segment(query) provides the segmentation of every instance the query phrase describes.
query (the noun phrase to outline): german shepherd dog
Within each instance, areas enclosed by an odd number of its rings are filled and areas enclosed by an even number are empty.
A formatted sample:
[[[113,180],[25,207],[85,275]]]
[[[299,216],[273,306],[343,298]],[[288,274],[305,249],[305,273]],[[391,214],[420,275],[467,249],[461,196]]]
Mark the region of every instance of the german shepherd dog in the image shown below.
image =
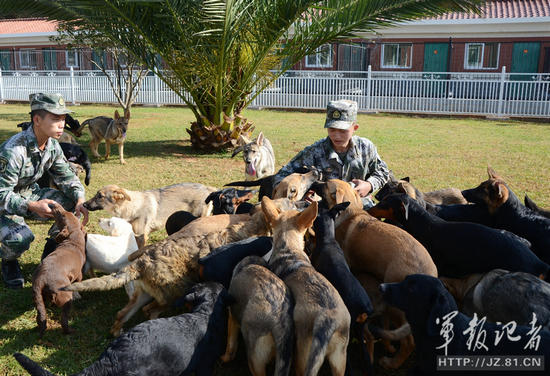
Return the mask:
[[[290,289],[295,301],[293,316],[296,332],[296,363],[295,367],[297,375],[316,375],[326,357],[330,365],[333,376],[343,376],[346,369],[346,351],[348,343],[351,319],[350,314],[338,292],[327,279],[313,268],[304,250],[304,235],[308,228],[312,226],[317,214],[317,202],[313,202],[307,209],[300,213],[293,210],[281,213],[269,198],[264,197],[261,203],[262,209],[273,231],[273,251],[269,263],[270,268]]]
[[[275,158],[273,149],[269,140],[260,132],[256,140],[252,141],[241,135],[239,138],[239,146],[233,151],[232,156],[233,157],[242,151],[245,164],[245,180],[247,181],[260,179],[273,174],[275,170]]]
[[[155,318],[187,287],[199,280],[199,258],[207,255],[212,250],[222,245],[254,236],[268,235],[269,230],[263,212],[259,210],[252,215],[246,214],[231,215],[225,214],[198,218],[190,223],[183,229],[161,241],[138,250],[127,259],[132,262],[118,272],[98,278],[89,279],[69,286],[63,289],[70,291],[86,291],[109,290],[121,287],[129,282],[134,281],[135,292],[126,306],[117,314],[117,318],[111,330],[114,335],[118,335],[121,331],[124,323],[142,306],[154,299],[144,310],[151,318]],[[296,207],[286,199],[276,201],[279,208],[291,208]]]
[[[128,123],[130,118],[130,111],[126,110],[124,113],[124,117],[121,117],[117,109],[114,114],[114,119],[104,116],[100,116],[90,119],[85,120],[78,131],[81,132],[87,124],[92,138],[89,145],[93,155],[97,158],[101,158],[98,152],[98,146],[101,141],[105,139],[105,159],[108,159],[110,155],[110,148],[111,144],[118,144],[119,158],[121,164],[125,164],[123,154],[124,144],[128,127]]]

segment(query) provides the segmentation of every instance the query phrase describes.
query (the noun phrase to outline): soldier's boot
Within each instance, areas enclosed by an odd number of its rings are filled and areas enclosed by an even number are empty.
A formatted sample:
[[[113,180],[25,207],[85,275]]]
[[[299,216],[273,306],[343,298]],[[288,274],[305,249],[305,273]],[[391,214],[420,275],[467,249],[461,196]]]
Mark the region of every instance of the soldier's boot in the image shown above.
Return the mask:
[[[17,259],[10,260],[2,259],[1,264],[1,269],[4,282],[7,287],[13,289],[18,289],[23,287],[24,283],[24,279]]]

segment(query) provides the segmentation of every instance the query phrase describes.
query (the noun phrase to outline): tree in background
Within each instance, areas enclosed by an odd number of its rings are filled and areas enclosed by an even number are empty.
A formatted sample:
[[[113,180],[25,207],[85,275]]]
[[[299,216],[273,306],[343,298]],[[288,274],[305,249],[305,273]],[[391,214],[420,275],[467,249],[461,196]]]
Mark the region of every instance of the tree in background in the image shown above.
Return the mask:
[[[79,30],[95,30],[113,43],[136,57],[159,76],[192,110],[196,119],[187,130],[195,147],[211,150],[234,146],[241,132],[250,137],[251,125],[243,116],[243,111],[259,93],[271,84],[279,76],[306,56],[315,53],[318,47],[335,40],[353,38],[357,31],[371,31],[403,21],[441,14],[450,11],[477,11],[477,7],[483,0],[239,0],[142,0],[138,1],[118,0],[13,0],[1,2],[0,13],[15,13],[25,16],[40,16],[61,21],[68,28]],[[155,58],[158,53],[166,69],[160,70]]]
[[[142,64],[138,56],[134,55],[115,43],[112,39],[108,38],[99,31],[94,29],[79,30],[72,25],[65,23],[61,23],[58,28],[58,36],[49,38],[55,42],[68,48],[72,49],[85,47],[93,49],[89,59],[93,66],[97,67],[106,77],[111,87],[115,97],[122,108],[124,113],[132,107],[136,100],[144,78],[150,70]]]

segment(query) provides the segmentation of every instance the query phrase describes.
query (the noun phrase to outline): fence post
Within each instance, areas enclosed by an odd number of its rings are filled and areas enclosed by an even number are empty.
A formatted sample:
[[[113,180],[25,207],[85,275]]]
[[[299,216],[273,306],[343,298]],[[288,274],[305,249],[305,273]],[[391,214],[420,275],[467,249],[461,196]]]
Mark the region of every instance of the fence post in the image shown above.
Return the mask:
[[[371,107],[370,103],[371,95],[370,97],[371,87],[371,79],[372,73],[371,66],[369,63],[368,68],[367,81],[366,106],[366,110],[369,111]]]
[[[71,88],[71,92],[72,104],[74,105],[76,104],[75,97],[75,93],[74,74],[74,70],[72,66],[70,68],[70,76]]]
[[[5,98],[4,95],[4,88],[3,81],[2,70],[0,67],[0,103],[4,103]]]
[[[159,88],[160,85],[159,80],[160,80],[158,76],[154,70],[153,73],[154,81],[155,99],[155,103],[157,107],[160,107],[160,103]]]
[[[503,66],[502,69],[500,82],[499,95],[497,117],[502,117],[502,110],[504,99],[504,88],[505,84],[506,66]]]

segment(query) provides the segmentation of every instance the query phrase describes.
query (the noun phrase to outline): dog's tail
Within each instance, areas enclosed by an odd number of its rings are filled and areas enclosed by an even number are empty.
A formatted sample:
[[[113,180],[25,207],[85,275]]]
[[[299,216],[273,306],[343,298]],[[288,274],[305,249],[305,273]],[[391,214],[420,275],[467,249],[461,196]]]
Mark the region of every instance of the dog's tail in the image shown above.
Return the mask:
[[[47,316],[46,309],[43,297],[44,282],[39,279],[32,286],[33,299],[37,312],[36,321],[39,329],[40,337],[43,335],[47,327]]]
[[[328,345],[336,329],[335,324],[335,320],[331,317],[323,316],[316,319],[313,325],[312,340],[310,348],[309,355],[306,365],[305,375],[316,375],[323,363],[326,353]]]
[[[56,376],[41,367],[35,362],[23,354],[19,353],[15,353],[13,355],[18,362],[30,375],[35,376]]]
[[[102,291],[115,289],[121,287],[130,282],[139,278],[140,274],[138,270],[135,269],[134,264],[130,264],[119,272],[97,278],[88,279],[81,282],[74,283],[68,286],[61,288],[62,291]]]
[[[223,185],[226,186],[242,186],[246,187],[259,186],[261,185],[265,178],[260,178],[262,179],[247,181],[241,181],[231,182]]]

